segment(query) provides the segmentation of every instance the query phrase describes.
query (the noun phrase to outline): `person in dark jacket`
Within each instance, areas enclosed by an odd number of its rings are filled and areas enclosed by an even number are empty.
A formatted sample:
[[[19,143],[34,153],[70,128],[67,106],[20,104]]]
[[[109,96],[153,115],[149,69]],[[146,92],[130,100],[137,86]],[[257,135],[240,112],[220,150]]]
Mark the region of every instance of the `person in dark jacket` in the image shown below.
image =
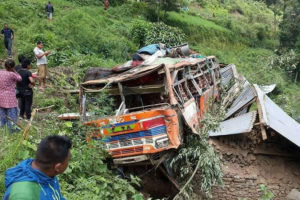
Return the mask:
[[[8,27],[8,23],[7,25],[5,22],[4,27],[1,31],[1,34],[5,35],[4,36],[4,44],[8,52],[8,56],[11,57],[12,57],[12,41],[14,38],[14,31]]]
[[[6,191],[3,200],[66,200],[61,193],[59,184],[58,180],[56,176],[63,173],[67,169],[71,155],[70,151],[72,144],[70,140],[67,137],[54,135],[53,136],[49,136],[43,139],[38,146],[38,148],[34,159],[27,159],[21,162],[16,166],[7,170],[5,174],[5,183]]]
[[[49,20],[52,20],[54,11],[54,8],[50,1],[49,1],[45,8],[46,13],[47,11],[47,16]]]
[[[32,74],[29,70],[31,66],[31,61],[28,59],[24,59],[22,62],[22,67],[18,72],[22,78],[22,81],[18,82],[17,84],[17,88],[18,94],[17,94],[20,113],[20,117],[24,119],[25,119],[25,116],[23,115],[26,115],[26,118],[29,119],[31,118],[31,108],[33,100],[33,91],[32,89],[34,85],[34,80],[32,76]]]

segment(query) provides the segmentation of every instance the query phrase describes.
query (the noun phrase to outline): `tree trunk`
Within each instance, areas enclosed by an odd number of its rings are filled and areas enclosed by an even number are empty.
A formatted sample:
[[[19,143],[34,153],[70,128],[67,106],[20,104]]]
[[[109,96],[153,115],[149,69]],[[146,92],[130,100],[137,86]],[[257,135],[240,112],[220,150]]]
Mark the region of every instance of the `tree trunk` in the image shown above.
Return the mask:
[[[161,0],[159,0],[158,5],[158,13],[157,20],[159,24],[160,21],[160,10],[161,4]]]
[[[274,40],[273,47],[275,51],[276,43],[276,35],[277,37],[276,30],[276,13],[275,12],[277,11],[273,11],[274,13],[274,37],[275,35]]]

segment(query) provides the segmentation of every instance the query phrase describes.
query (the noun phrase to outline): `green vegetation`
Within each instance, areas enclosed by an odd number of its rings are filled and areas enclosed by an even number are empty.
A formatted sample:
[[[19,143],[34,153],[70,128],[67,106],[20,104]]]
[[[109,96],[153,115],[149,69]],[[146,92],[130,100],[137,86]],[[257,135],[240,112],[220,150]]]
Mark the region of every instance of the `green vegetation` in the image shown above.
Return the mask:
[[[57,114],[65,112],[78,112],[78,97],[67,95],[63,90],[72,89],[77,89],[87,68],[96,66],[111,67],[130,59],[139,47],[150,43],[164,42],[171,46],[184,42],[188,42],[193,50],[197,51],[204,55],[216,55],[221,63],[235,63],[238,69],[250,82],[267,85],[275,83],[277,86],[271,97],[294,118],[300,115],[300,87],[299,82],[294,83],[296,70],[290,67],[296,63],[283,64],[277,61],[286,60],[288,55],[283,53],[280,57],[273,51],[279,47],[279,37],[288,41],[291,36],[295,37],[293,44],[286,48],[295,48],[295,53],[300,51],[299,29],[293,21],[291,16],[282,17],[282,12],[273,13],[273,7],[269,7],[261,1],[243,0],[216,0],[178,1],[168,9],[167,3],[170,1],[165,0],[162,9],[172,10],[167,12],[161,11],[158,18],[156,10],[156,4],[138,3],[131,1],[127,2],[120,0],[111,2],[112,6],[106,12],[103,8],[103,2],[99,0],[51,0],[55,8],[54,20],[50,22],[45,18],[44,7],[46,0],[1,0],[0,5],[0,22],[7,22],[15,32],[16,36],[14,43],[14,54],[24,53],[33,59],[33,48],[38,40],[44,41],[46,50],[53,50],[49,58],[51,69],[50,74],[49,87],[43,94],[35,90],[34,105],[35,109],[55,105],[46,112],[39,112],[33,122],[30,133],[20,141],[20,135],[10,135],[1,130],[0,149],[0,182],[0,198],[4,191],[4,171],[21,160],[33,155],[36,145],[42,137],[51,134],[66,134],[71,137],[74,143],[73,158],[66,174],[60,176],[64,195],[70,199],[143,199],[133,186],[138,185],[138,179],[134,177],[120,179],[114,171],[108,169],[105,161],[108,156],[100,144],[93,144],[95,148],[90,148],[84,139],[85,130],[77,124],[60,122],[56,118]],[[203,172],[212,179],[203,179],[201,190],[209,194],[211,185],[220,180],[221,174],[218,174],[218,158],[204,139],[199,145],[199,149],[189,148],[183,148],[179,155],[192,161],[205,160],[202,164],[205,170],[213,165],[216,170]],[[3,59],[7,56],[4,47],[1,43],[0,48],[0,58]],[[187,5],[189,10],[180,12],[178,7],[174,8],[178,3],[182,6]],[[279,31],[278,21],[282,22],[281,27],[289,27],[292,29],[285,28],[286,32]],[[186,168],[176,169],[183,174],[191,174]],[[201,156],[204,151],[208,157],[214,158],[209,162]],[[285,12],[285,15],[292,9],[291,5]],[[183,161],[179,158],[173,162],[181,163]],[[110,110],[110,107],[105,107],[105,112]],[[156,23],[157,18],[161,20],[160,24]],[[300,69],[297,64],[295,69]]]
[[[135,20],[131,28],[131,34],[134,41],[141,47],[145,45],[146,44],[154,44],[161,43],[168,44],[168,46],[177,46],[183,44],[183,42],[185,42],[186,37],[182,30],[181,29],[165,25],[164,23],[148,23],[142,20]]]
[[[223,185],[222,177],[221,164],[218,154],[215,151],[212,145],[210,145],[208,139],[209,139],[208,135],[209,131],[213,130],[217,130],[219,128],[219,124],[224,114],[221,110],[220,106],[215,106],[215,109],[209,113],[207,113],[202,121],[202,127],[199,131],[199,135],[192,134],[188,135],[184,138],[185,141],[183,146],[179,150],[178,154],[174,156],[171,162],[171,166],[174,171],[178,176],[180,181],[185,183],[180,191],[174,199],[178,199],[182,196],[189,198],[190,193],[194,190],[199,190],[208,197],[212,197],[212,186],[217,185]],[[201,179],[196,181],[201,181],[201,184],[198,183],[193,186],[193,179],[197,171],[200,171],[201,175]]]
[[[49,79],[49,87],[44,93],[34,89],[34,108],[52,107],[50,109],[38,111],[34,118],[30,131],[26,133],[10,134],[4,129],[0,129],[1,136],[0,143],[0,157],[1,161],[0,166],[0,178],[1,182],[0,187],[0,198],[2,198],[5,190],[4,185],[4,173],[6,169],[15,165],[20,161],[29,157],[33,157],[36,150],[37,145],[45,136],[53,134],[66,135],[72,139],[73,147],[71,151],[72,157],[69,167],[65,173],[59,176],[62,192],[67,199],[79,200],[84,199],[128,199],[139,200],[143,199],[141,194],[136,191],[135,186],[139,186],[139,178],[131,176],[124,179],[120,178],[117,173],[109,168],[108,162],[111,157],[104,149],[101,141],[89,143],[86,141],[87,134],[92,132],[93,128],[88,128],[76,122],[64,122],[56,118],[59,113],[70,112],[79,112],[78,97],[69,95],[62,90],[77,87],[77,79],[80,74],[80,69],[75,72],[72,68],[64,67],[56,67],[54,72],[50,69],[52,74],[55,72],[56,76]],[[103,116],[103,113],[110,115],[111,111],[112,102],[107,101],[107,96],[103,93],[96,103],[102,104],[94,109],[98,117]],[[24,121],[20,121],[20,126],[24,129],[28,123]]]
[[[40,0],[34,0],[30,1],[26,0],[20,1],[15,1],[5,0],[1,2],[1,21],[7,21],[16,33],[15,48],[14,46],[15,53],[24,53],[33,58],[32,52],[36,42],[40,40],[44,41],[46,49],[52,50],[50,58],[50,66],[67,65],[75,65],[82,62],[82,60],[90,60],[83,65],[98,65],[112,66],[118,62],[122,62],[130,58],[131,53],[138,49],[129,39],[129,32],[130,20],[134,16],[135,10],[129,6],[125,8],[127,13],[122,13],[123,11],[119,12],[122,8],[112,10],[105,12],[102,7],[83,6],[65,1],[53,1],[55,8],[54,20],[50,22],[45,18],[44,7],[45,2]],[[5,55],[3,47],[1,44],[1,55]],[[120,13],[125,16],[128,15],[131,17],[117,17]],[[13,9],[13,15],[10,14]]]
[[[261,183],[260,188],[262,194],[260,198],[258,199],[261,200],[269,200],[273,199],[274,195],[272,192],[273,191],[268,190],[266,186],[262,184]]]

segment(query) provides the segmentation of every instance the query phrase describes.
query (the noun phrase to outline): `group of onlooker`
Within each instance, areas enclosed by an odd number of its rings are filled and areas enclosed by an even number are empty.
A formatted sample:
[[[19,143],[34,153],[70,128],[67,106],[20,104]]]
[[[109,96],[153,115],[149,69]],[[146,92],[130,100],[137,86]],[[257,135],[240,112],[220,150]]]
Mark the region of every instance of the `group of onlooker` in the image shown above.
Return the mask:
[[[39,83],[39,89],[44,90],[46,86],[46,77],[48,76],[47,61],[47,57],[50,53],[50,51],[43,52],[43,42],[37,42],[37,45],[34,49],[34,54],[37,61],[37,75],[31,73],[29,70],[31,67],[31,60],[21,55],[18,56],[19,65],[15,66],[15,63],[12,58],[12,42],[14,38],[14,31],[5,23],[3,28],[1,31],[1,36],[4,35],[4,44],[7,51],[10,59],[6,60],[4,65],[5,69],[0,71],[0,127],[7,125],[9,130],[13,132],[16,130],[13,123],[16,123],[18,119],[18,113],[21,119],[30,119],[31,115],[31,110],[33,99],[33,88],[35,84],[34,78],[38,79]],[[46,13],[49,20],[52,20],[53,16],[54,9],[52,4],[49,1],[45,8]]]
[[[29,70],[31,65],[31,61],[25,58],[22,59],[22,56],[20,56],[21,62],[21,67],[18,68],[18,71],[16,71],[15,66],[15,62],[10,59],[5,62],[5,70],[1,70],[0,73],[0,118],[1,122],[0,125],[3,126],[7,125],[9,130],[12,132],[19,130],[13,126],[18,120],[18,113],[21,119],[30,119],[31,115],[31,109],[33,96],[33,92],[32,87],[34,86],[34,82],[32,74]]]
[[[0,127],[7,126],[10,131],[13,132],[17,130],[14,125],[18,120],[18,114],[21,119],[29,120],[31,116],[31,109],[33,101],[33,88],[35,84],[34,79],[38,79],[39,83],[39,89],[44,90],[46,86],[46,77],[48,76],[47,61],[47,57],[50,53],[50,51],[43,52],[43,43],[39,41],[33,51],[36,59],[37,59],[37,74],[32,74],[29,70],[31,67],[31,60],[20,54],[18,58],[19,62],[19,65],[15,66],[15,62],[12,58],[12,41],[14,38],[14,31],[5,23],[1,33],[4,37],[4,44],[6,49],[8,53],[9,59],[5,61],[4,70],[0,70]],[[54,9],[52,4],[49,1],[45,8],[49,20],[52,20]]]
[[[35,84],[35,79],[39,79],[39,86],[40,90],[44,90],[46,86],[46,78],[48,74],[47,64],[47,60],[46,56],[50,55],[50,51],[43,52],[43,42],[37,42],[37,45],[34,49],[34,54],[37,60],[37,66],[38,70],[37,74],[32,74],[29,70],[31,67],[31,60],[20,54],[18,58],[19,62],[19,65],[15,66],[15,62],[11,59],[6,60],[4,65],[6,70],[0,70],[0,126],[4,126],[7,125],[9,130],[13,132],[17,130],[14,126],[18,119],[18,113],[20,118],[27,120],[31,118],[31,109],[33,101],[33,88]]]
[[[25,200],[40,199],[65,199],[61,193],[59,183],[56,176],[63,173],[67,169],[71,155],[70,149],[73,143],[66,137],[54,135],[43,139],[38,146],[36,154],[34,159],[26,159],[14,167],[8,169],[5,174],[5,184],[6,190],[3,199],[21,199]],[[4,36],[4,42],[10,58],[5,61],[4,66],[5,70],[0,70],[0,126],[7,125],[9,130],[12,132],[18,131],[12,124],[17,122],[19,116],[24,119],[30,119],[31,115],[31,109],[33,98],[33,88],[35,84],[35,79],[39,80],[40,89],[44,89],[46,85],[46,76],[48,75],[47,64],[47,57],[50,53],[50,51],[43,52],[43,42],[37,42],[37,45],[34,49],[34,54],[37,61],[38,73],[34,74],[29,71],[31,67],[31,60],[22,55],[18,56],[19,65],[15,66],[15,61],[11,59],[12,55],[11,49],[14,33],[5,23],[4,28],[1,32]],[[52,18],[53,6],[49,4],[45,7],[50,21]]]

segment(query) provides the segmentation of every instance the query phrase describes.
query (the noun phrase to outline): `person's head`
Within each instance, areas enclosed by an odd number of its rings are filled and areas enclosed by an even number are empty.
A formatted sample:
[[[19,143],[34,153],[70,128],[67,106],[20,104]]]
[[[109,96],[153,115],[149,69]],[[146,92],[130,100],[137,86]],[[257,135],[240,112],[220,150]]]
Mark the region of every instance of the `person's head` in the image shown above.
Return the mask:
[[[5,69],[8,71],[13,71],[14,67],[15,67],[15,63],[14,60],[10,59],[9,59],[5,61]]]
[[[22,63],[23,60],[27,58],[22,54],[19,54],[18,59],[19,63]]]
[[[22,68],[26,69],[30,69],[31,65],[31,60],[30,60],[26,58],[22,60]]]
[[[6,22],[4,25],[4,29],[8,29],[8,24]]]
[[[48,3],[49,4],[51,4],[50,0]]]
[[[42,41],[38,41],[37,43],[37,47],[41,49],[43,48],[43,42]]]
[[[70,149],[72,145],[71,141],[68,138],[64,136],[52,135],[54,136],[49,136],[43,139],[38,146],[38,147],[34,161],[37,166],[43,171],[54,176],[58,174],[60,174],[64,172],[68,166],[71,155],[70,153]]]

